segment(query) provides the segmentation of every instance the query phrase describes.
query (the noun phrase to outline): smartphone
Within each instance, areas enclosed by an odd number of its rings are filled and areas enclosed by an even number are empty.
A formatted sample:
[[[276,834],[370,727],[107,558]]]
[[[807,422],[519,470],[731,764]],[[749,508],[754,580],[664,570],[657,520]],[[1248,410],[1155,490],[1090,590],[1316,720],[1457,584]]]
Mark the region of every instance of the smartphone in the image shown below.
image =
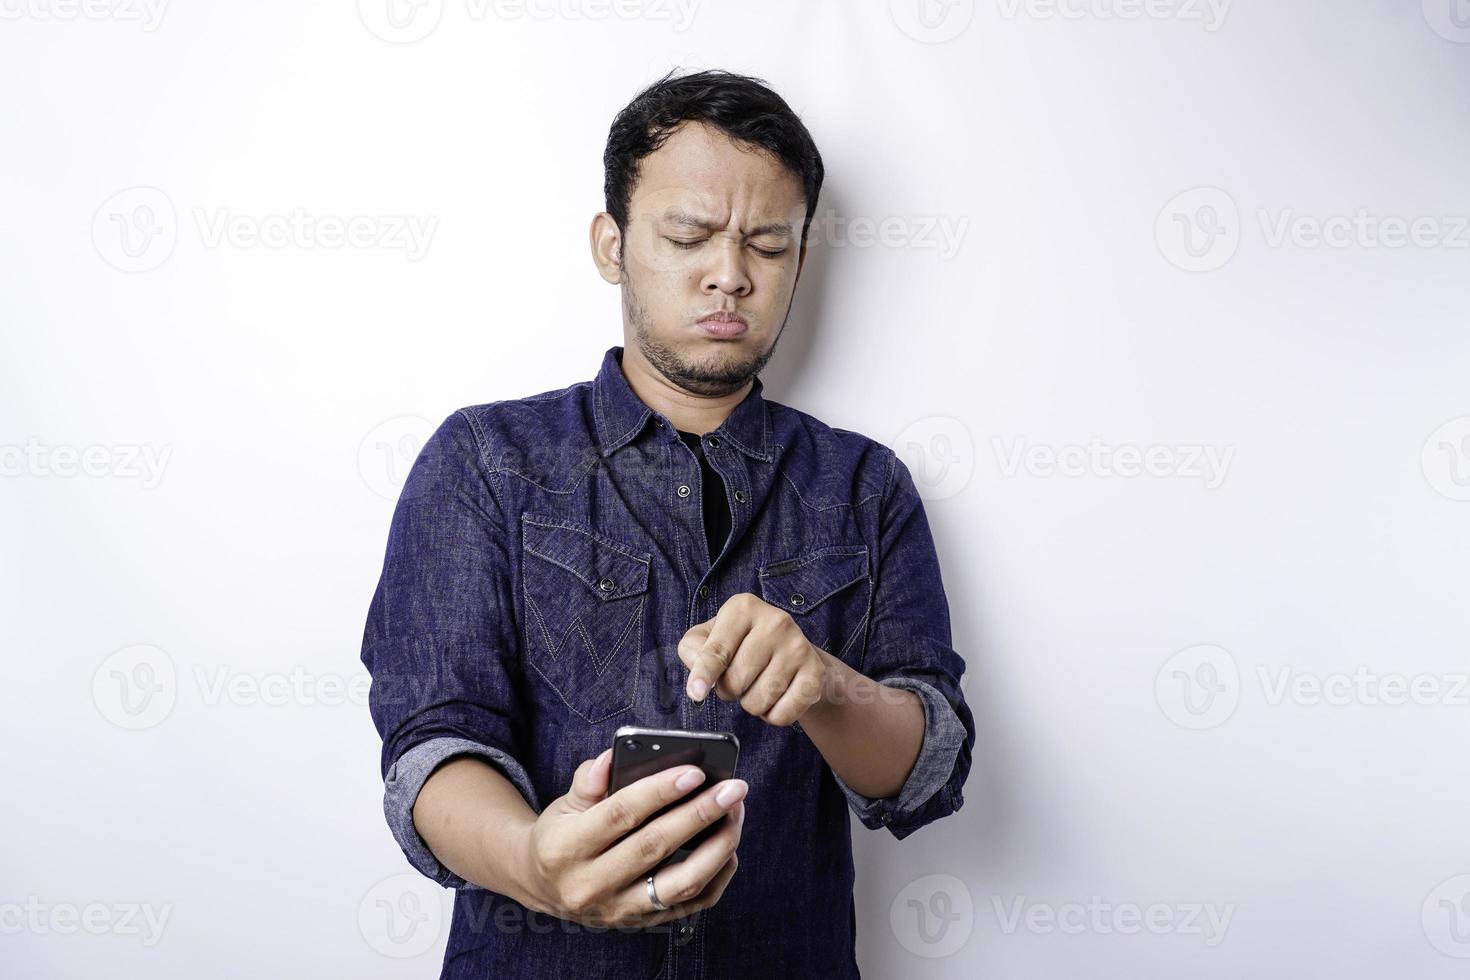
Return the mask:
[[[689,764],[697,765],[705,772],[706,780],[686,794],[662,808],[648,818],[650,820],[690,800],[719,781],[734,777],[739,753],[739,740],[733,733],[624,726],[615,731],[609,795],[642,778],[671,767]],[[728,813],[704,828],[649,871],[683,860],[706,839],[720,829],[732,817]]]

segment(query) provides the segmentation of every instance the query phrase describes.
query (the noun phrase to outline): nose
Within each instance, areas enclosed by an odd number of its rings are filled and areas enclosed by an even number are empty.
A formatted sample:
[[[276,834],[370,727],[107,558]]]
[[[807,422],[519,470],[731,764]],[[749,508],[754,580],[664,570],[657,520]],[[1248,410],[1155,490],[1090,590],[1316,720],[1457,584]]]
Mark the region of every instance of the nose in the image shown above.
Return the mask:
[[[711,242],[712,247],[706,251],[710,256],[710,266],[702,274],[701,289],[707,295],[716,295],[720,293],[727,293],[738,296],[748,295],[751,285],[748,274],[747,259],[743,245],[739,242],[721,238]]]

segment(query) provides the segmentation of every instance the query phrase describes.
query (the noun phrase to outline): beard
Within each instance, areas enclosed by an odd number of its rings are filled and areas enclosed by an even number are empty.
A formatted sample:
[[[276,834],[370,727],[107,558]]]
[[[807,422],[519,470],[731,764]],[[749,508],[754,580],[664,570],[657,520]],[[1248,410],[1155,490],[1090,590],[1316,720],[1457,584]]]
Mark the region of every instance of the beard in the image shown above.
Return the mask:
[[[760,374],[772,356],[790,311],[790,304],[775,339],[766,351],[750,354],[741,353],[742,348],[735,344],[720,344],[716,354],[694,355],[682,348],[669,345],[653,335],[647,310],[638,299],[637,291],[624,270],[622,294],[625,314],[634,327],[634,336],[640,352],[650,365],[672,384],[693,394],[708,397],[721,397],[739,390]]]

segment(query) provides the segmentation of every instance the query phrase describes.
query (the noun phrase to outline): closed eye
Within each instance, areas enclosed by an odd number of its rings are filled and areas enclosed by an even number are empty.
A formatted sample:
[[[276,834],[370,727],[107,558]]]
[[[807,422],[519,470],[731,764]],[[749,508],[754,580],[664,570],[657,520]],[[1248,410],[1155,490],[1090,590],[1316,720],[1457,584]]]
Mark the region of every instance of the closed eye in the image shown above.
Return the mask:
[[[686,250],[698,247],[704,240],[685,241],[664,236],[666,241],[668,241],[677,247]],[[757,253],[765,257],[772,258],[779,257],[787,252],[784,248],[775,250],[763,249],[755,246],[751,246]]]

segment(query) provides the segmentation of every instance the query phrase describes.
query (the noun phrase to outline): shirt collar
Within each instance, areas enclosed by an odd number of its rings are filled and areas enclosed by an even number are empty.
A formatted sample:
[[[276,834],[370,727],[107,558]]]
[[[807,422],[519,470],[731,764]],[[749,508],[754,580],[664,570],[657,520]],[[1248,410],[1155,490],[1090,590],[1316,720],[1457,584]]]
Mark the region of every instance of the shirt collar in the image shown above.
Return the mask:
[[[629,384],[620,364],[624,347],[614,346],[607,350],[594,383],[594,415],[601,453],[605,458],[634,439],[656,413],[639,398]],[[769,421],[761,381],[759,377],[753,380],[751,389],[725,420],[712,432],[753,458],[769,462]],[[666,418],[658,416],[673,432],[673,428]]]

